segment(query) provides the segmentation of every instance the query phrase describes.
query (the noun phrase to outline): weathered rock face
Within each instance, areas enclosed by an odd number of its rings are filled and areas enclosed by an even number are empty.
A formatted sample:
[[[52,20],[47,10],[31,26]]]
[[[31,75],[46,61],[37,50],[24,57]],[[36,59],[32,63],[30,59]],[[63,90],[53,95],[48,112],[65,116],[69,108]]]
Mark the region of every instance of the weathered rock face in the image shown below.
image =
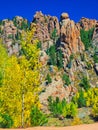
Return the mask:
[[[69,14],[64,13],[61,15],[61,19],[60,26],[61,24],[60,33],[60,43],[61,41],[60,45],[64,56],[64,61],[65,67],[67,63],[71,54],[79,52],[80,53],[84,50],[84,46],[82,42],[81,41],[80,35],[80,31],[78,27],[74,22],[75,21],[70,20],[69,16],[67,15]]]
[[[74,94],[78,91],[77,90],[75,87],[73,87],[70,85],[66,87],[65,88],[62,80],[61,77],[57,75],[53,80],[52,78],[52,83],[47,86],[46,87],[45,92],[42,92],[40,96],[39,97],[40,101],[43,106],[42,107],[44,108],[42,108],[46,113],[48,106],[48,100],[47,100],[49,96],[51,96],[55,99],[57,97],[59,97],[60,101],[61,100],[65,98],[66,98],[66,101],[69,102]]]
[[[84,18],[80,19],[80,21],[76,24],[81,28],[79,29],[83,29],[87,31],[88,30],[94,27],[95,27],[97,20],[94,20],[82,17]]]
[[[6,46],[8,50],[8,54],[11,55],[14,53],[16,53],[14,54],[18,53],[19,49],[19,47],[18,43],[16,43],[14,44],[13,42],[15,38],[15,37],[17,34],[17,28],[14,26],[13,21],[4,20],[4,22],[3,20],[4,24],[2,28],[3,36],[2,36],[3,38],[3,42]]]
[[[56,17],[48,16],[50,15],[47,16],[42,14],[42,12],[36,12],[36,14],[34,16],[33,23],[36,23],[36,30],[37,28],[36,33],[36,37],[42,42],[43,42],[47,41],[51,39],[51,35],[55,28],[57,31],[58,36],[60,31],[59,28],[59,23],[57,18]]]
[[[98,22],[97,20],[95,27],[93,36],[93,40],[96,40],[97,43],[98,39]]]
[[[41,63],[43,66],[47,65],[47,60],[48,62],[49,57],[46,53],[45,51],[40,51],[40,59],[39,59]]]
[[[18,55],[19,53],[20,48],[19,41],[17,41],[21,39],[19,39],[19,35],[22,33],[22,29],[26,28],[27,22],[27,20],[21,17],[17,16],[12,20],[8,20],[8,19],[3,20],[1,25],[0,26],[1,38],[2,36],[3,42],[7,48],[9,56],[10,55],[14,54]]]

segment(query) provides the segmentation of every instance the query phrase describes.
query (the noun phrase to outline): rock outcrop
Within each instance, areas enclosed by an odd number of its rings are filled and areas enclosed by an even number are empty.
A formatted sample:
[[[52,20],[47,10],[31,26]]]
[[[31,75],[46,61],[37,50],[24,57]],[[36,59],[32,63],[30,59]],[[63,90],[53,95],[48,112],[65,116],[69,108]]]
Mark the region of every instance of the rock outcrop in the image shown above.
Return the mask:
[[[87,31],[88,30],[95,27],[97,20],[90,19],[82,17],[84,18],[80,19],[80,20],[77,24],[81,30],[82,29],[83,29]]]
[[[78,27],[75,23],[74,21],[70,20],[69,15],[65,13],[64,12],[61,16],[61,20],[60,23],[61,27],[60,28],[60,46],[62,50],[64,57],[64,64],[65,68],[67,63],[68,63],[70,55],[76,53],[80,52],[78,53],[80,53],[84,50],[84,46],[81,40],[80,35],[80,31]]]
[[[21,34],[23,29],[28,27],[25,25],[29,24],[26,22],[29,22],[25,19],[21,17],[17,16],[14,18],[12,19],[14,20],[9,20],[7,19],[3,20],[0,26],[1,36],[3,40],[3,42],[7,48],[8,52],[9,56],[10,55],[14,54],[19,55],[19,53],[20,47],[18,39],[19,41],[20,39],[20,34]]]
[[[67,102],[69,102],[77,91],[77,89],[76,88],[71,86],[71,85],[64,87],[64,84],[61,77],[60,76],[56,76],[56,77],[52,79],[52,83],[47,86],[46,87],[45,92],[42,92],[39,97],[41,103],[43,108],[42,108],[45,112],[49,110],[47,110],[48,106],[48,100],[47,100],[49,96],[52,96],[55,100],[57,96],[58,98],[59,96],[60,101],[61,100],[65,98]]]
[[[93,37],[93,41],[94,39],[97,43],[98,39],[98,22],[97,20],[95,27]]]
[[[49,15],[43,15],[42,12],[36,12],[36,14],[34,16],[33,22],[31,22],[36,24],[36,34],[35,34],[38,39],[42,42],[43,50],[44,48],[44,50],[48,48],[48,45],[51,44],[51,40],[51,36],[55,28],[57,32],[57,35],[59,35],[60,31],[59,26],[59,22],[57,18],[58,17],[53,17]],[[50,43],[48,43],[48,44],[45,42],[49,41],[48,42],[50,41]],[[43,44],[44,43],[45,43],[47,44]],[[32,27],[32,24],[31,25]]]

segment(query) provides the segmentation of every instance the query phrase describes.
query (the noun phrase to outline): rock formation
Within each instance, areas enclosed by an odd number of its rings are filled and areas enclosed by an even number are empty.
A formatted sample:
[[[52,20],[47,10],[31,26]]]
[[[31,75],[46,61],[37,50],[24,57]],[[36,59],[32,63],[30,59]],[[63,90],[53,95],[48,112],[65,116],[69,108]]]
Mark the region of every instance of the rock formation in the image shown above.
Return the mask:
[[[81,76],[79,78],[79,75],[83,74],[89,76],[87,77],[92,77],[92,74],[96,77],[95,73],[93,69],[98,72],[98,63],[96,64],[92,63],[94,62],[93,57],[94,53],[89,52],[89,51],[85,52],[85,56],[84,57],[84,52],[85,50],[84,45],[81,40],[80,33],[80,29],[88,30],[94,27],[95,27],[92,44],[93,46],[98,48],[98,21],[85,18],[83,18],[77,23],[70,19],[69,15],[67,13],[63,13],[61,14],[60,23],[57,17],[42,14],[42,12],[36,12],[36,13],[30,27],[32,27],[34,24],[36,28],[35,35],[36,38],[39,39],[41,46],[40,56],[39,60],[42,64],[41,77],[42,82],[41,86],[44,86],[46,92],[42,92],[39,98],[42,104],[47,105],[47,100],[48,96],[52,96],[57,97],[57,96],[61,99],[66,98],[68,102],[76,92],[79,85],[79,83]],[[21,17],[17,16],[13,20],[9,20],[7,19],[2,21],[2,24],[0,24],[0,37],[2,37],[3,41],[3,42],[6,46],[8,51],[9,56],[10,55],[14,54],[19,55],[20,45],[20,36],[23,30],[26,30],[28,26],[28,21],[25,19]],[[49,60],[50,57],[47,52],[52,45],[55,45],[56,50],[55,54],[60,49],[62,50],[63,58],[63,68],[60,70],[58,70],[58,67],[51,64],[47,64]],[[62,77],[63,73],[68,75],[71,82],[69,85],[66,85],[63,80]],[[47,85],[42,85],[47,82],[45,82],[47,74],[51,74],[50,75],[52,79],[52,83],[51,83]],[[94,84],[97,80],[97,78],[94,78]],[[52,35],[54,32],[54,38]],[[60,74],[57,73],[60,71]],[[93,82],[93,79],[90,80]],[[89,69],[87,68],[92,67]],[[91,74],[88,73],[91,72]]]
[[[80,21],[76,24],[81,28],[79,29],[83,29],[87,31],[88,30],[94,27],[95,27],[97,20],[90,19],[82,17],[82,19],[80,19]]]
[[[69,15],[65,13],[64,12],[61,16],[60,26],[61,24],[60,31],[60,44],[64,57],[64,66],[65,64],[65,67],[68,62],[70,55],[78,52],[80,53],[84,50],[84,46],[82,42],[81,41],[80,35],[80,31],[74,21],[70,20]]]
[[[57,33],[58,36],[60,32],[59,27],[59,23],[57,17],[53,17],[49,15],[47,16],[48,15],[43,15],[42,12],[36,12],[36,14],[34,16],[33,23],[37,24],[36,25],[36,32],[35,36],[41,41],[43,50],[45,50],[50,47],[52,43],[53,45],[53,40],[51,38],[52,32],[53,34],[54,29],[56,29]],[[32,24],[31,25],[32,27]]]
[[[27,24],[27,20],[22,18],[23,17],[16,16],[16,17],[12,19],[14,20],[9,20],[7,19],[3,20],[1,25],[0,26],[1,36],[3,40],[3,42],[7,48],[9,56],[10,55],[14,54],[18,55],[19,53],[20,47],[19,43],[18,39],[19,41],[19,36],[22,32],[22,31]]]

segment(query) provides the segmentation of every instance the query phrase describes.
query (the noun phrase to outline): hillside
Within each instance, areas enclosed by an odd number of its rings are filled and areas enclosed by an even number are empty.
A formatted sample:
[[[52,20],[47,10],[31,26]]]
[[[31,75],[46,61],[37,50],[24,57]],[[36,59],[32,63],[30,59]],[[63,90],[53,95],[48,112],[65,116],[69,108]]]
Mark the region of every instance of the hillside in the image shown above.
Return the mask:
[[[1,97],[0,104],[1,102],[0,114],[1,118],[0,123],[0,127],[3,127],[2,124],[11,120],[2,115],[8,113],[12,119],[14,123],[14,116],[16,116],[15,121],[19,118],[19,122],[13,125],[13,127],[19,127],[23,126],[27,127],[31,126],[29,117],[34,115],[36,120],[35,126],[40,125],[52,126],[50,125],[59,126],[63,126],[80,124],[85,123],[91,123],[96,121],[98,117],[98,21],[82,17],[78,23],[76,23],[71,19],[67,13],[62,13],[59,21],[57,17],[53,16],[47,15],[42,14],[42,12],[36,12],[31,23],[29,23],[27,19],[17,16],[11,20],[7,19],[0,21],[0,36],[1,40],[0,55],[0,60],[2,61],[0,65],[0,89]],[[31,110],[33,114],[30,115],[31,106],[35,104],[35,108]],[[33,116],[32,119],[31,124],[34,125],[34,121]],[[14,103],[16,102],[17,107],[13,108]],[[36,108],[36,104],[40,110],[40,111]],[[38,112],[38,117],[36,117],[36,112]],[[37,124],[37,119],[39,119],[39,123]],[[8,99],[4,97],[8,95]],[[4,47],[7,50],[3,51]],[[10,113],[12,109],[13,113]],[[17,115],[13,115],[14,112]],[[40,119],[42,115],[43,119]],[[4,124],[4,127],[8,126]],[[22,104],[20,103],[22,100]],[[7,54],[4,53],[7,52]]]

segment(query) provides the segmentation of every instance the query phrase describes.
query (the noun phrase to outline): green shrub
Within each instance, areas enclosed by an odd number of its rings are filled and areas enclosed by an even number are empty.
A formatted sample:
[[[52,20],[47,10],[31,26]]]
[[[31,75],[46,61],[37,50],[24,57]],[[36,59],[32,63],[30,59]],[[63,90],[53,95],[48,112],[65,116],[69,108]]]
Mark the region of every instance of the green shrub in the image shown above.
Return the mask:
[[[85,76],[83,76],[80,83],[80,87],[82,87],[87,91],[90,87],[91,89],[91,86],[87,77]]]
[[[74,58],[74,54],[71,54],[70,56],[70,60],[71,62]]]
[[[80,55],[81,57],[81,61],[85,61],[85,57],[84,53]]]
[[[0,87],[2,87],[3,83],[3,75],[1,70],[0,72]]]
[[[38,41],[37,46],[39,49],[42,49],[42,44],[43,43],[39,42]]]
[[[49,104],[47,105],[49,105],[49,109],[52,113],[54,117],[72,117],[76,116],[77,112],[77,105],[72,102],[69,103],[68,104],[64,98],[61,102],[57,96],[55,101],[54,99],[53,101],[52,97],[49,97],[48,100]]]
[[[84,93],[81,89],[79,92],[79,97],[77,101],[78,105],[79,108],[87,106],[86,105],[86,100],[84,96]]]
[[[93,56],[93,58],[95,63],[98,63],[98,57],[95,53]]]
[[[53,100],[51,96],[48,98],[49,106],[49,110],[52,112],[53,116],[57,117],[61,115],[62,113],[62,105],[58,97],[56,97],[56,100]]]
[[[46,79],[48,82],[48,84],[52,83],[52,80],[49,74],[48,73]]]
[[[59,69],[62,68],[63,68],[63,55],[61,50],[58,50],[57,53],[57,65]]]
[[[30,117],[31,121],[31,125],[34,126],[41,126],[47,123],[48,121],[47,117],[46,116],[42,111],[41,113],[41,109],[40,111],[37,106],[36,106],[32,108]]]
[[[51,39],[55,40],[54,41],[55,43],[58,38],[57,31],[55,27],[51,35]]]
[[[69,61],[67,65],[67,66],[70,70],[72,66],[72,62],[74,58],[74,54],[71,54],[69,58]]]
[[[69,76],[64,73],[62,77],[63,82],[64,80],[65,85],[67,85],[67,86],[71,84],[69,77]]]
[[[78,106],[78,108],[85,107],[86,105],[86,98],[84,96],[84,91],[83,90],[79,90],[79,92],[72,98],[72,102]]]
[[[11,128],[13,124],[13,121],[11,117],[7,114],[1,114],[0,112],[0,128]]]
[[[90,49],[88,48],[91,47],[91,43],[94,30],[94,28],[91,29],[87,31],[86,31],[83,29],[80,30],[80,34],[82,42],[84,43],[85,49],[86,50]]]
[[[12,33],[11,35],[10,33],[8,36],[8,39],[12,39],[13,37]]]
[[[48,54],[50,58],[49,59],[49,65],[54,65],[55,67],[57,63],[56,54],[56,48],[54,44],[53,46],[52,46],[47,50],[47,54]]]
[[[77,105],[72,102],[70,102],[70,108],[71,114],[70,115],[71,117],[75,117],[77,114]]]
[[[18,31],[16,35],[15,34],[15,39],[18,40],[22,39],[21,38],[21,35]]]

